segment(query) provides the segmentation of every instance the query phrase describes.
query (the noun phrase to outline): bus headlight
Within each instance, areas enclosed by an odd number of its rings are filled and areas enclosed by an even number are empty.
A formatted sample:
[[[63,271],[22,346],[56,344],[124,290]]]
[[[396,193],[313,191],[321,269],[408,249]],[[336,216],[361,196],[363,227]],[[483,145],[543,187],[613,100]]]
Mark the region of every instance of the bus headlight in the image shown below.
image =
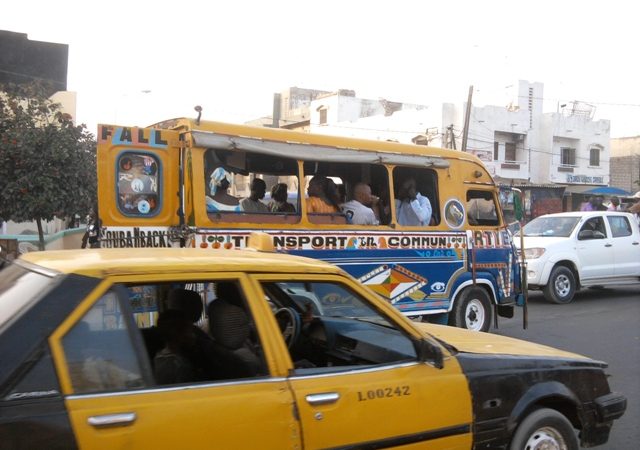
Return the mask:
[[[544,253],[546,249],[544,248],[528,248],[524,250],[525,257],[528,259],[536,259],[542,256]]]

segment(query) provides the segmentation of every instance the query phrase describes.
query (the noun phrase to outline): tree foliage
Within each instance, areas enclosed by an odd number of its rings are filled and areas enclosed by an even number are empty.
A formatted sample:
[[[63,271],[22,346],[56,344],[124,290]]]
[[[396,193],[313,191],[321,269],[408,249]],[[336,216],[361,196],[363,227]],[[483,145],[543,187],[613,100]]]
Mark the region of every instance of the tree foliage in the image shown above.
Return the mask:
[[[0,86],[0,217],[18,222],[31,221],[51,220],[56,216],[60,218],[71,217],[77,213],[85,215],[95,203],[96,193],[96,144],[92,134],[87,131],[85,125],[74,126],[71,116],[62,112],[60,105],[45,97],[43,86],[34,84],[26,86]]]

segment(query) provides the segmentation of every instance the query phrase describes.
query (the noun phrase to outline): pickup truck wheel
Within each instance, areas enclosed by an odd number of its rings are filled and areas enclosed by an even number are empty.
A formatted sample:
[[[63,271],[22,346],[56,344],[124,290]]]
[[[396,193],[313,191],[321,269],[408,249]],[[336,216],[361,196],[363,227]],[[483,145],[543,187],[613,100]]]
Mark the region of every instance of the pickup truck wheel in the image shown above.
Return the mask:
[[[546,408],[541,408],[534,411],[524,418],[524,420],[517,427],[509,448],[511,450],[578,450],[579,448],[577,437],[572,425],[566,417],[560,413],[552,409]]]
[[[477,287],[471,287],[465,289],[456,300],[450,317],[449,324],[454,326],[471,330],[484,332],[488,331],[491,325],[492,315],[492,308],[491,301],[487,293],[484,289]]]
[[[576,289],[576,281],[573,272],[568,268],[564,266],[556,266],[552,271],[547,284],[543,290],[545,298],[551,302],[559,304],[565,304],[571,302],[574,296]]]

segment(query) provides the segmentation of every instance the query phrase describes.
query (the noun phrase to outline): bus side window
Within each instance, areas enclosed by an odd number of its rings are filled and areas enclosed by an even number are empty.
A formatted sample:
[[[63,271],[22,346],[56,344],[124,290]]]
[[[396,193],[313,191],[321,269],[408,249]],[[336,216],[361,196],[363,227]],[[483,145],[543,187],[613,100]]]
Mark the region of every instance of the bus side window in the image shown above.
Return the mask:
[[[307,217],[311,223],[320,224],[343,224],[367,226],[389,225],[390,214],[388,207],[384,210],[383,205],[388,205],[388,172],[385,166],[377,164],[346,163],[311,161],[305,161],[303,167],[305,177]],[[373,196],[381,198],[381,202],[376,205],[372,204],[368,192]]]
[[[124,151],[117,157],[117,204],[120,211],[126,216],[152,216],[158,213],[160,209],[159,162],[156,156],[142,152]]]
[[[214,222],[237,223],[299,223],[298,167],[297,160],[241,150],[208,149],[205,154],[205,193],[206,209],[210,220]]]
[[[489,191],[471,190],[467,192],[467,216],[469,225],[476,226],[495,226],[499,225],[499,219],[497,214],[496,203],[492,192]]]
[[[393,205],[396,211],[396,217],[399,225],[418,226],[432,226],[440,223],[440,214],[437,173],[433,170],[427,169],[408,167],[395,167],[393,170],[394,200]],[[409,204],[417,198],[420,207],[417,213]],[[432,211],[428,213],[429,208]]]

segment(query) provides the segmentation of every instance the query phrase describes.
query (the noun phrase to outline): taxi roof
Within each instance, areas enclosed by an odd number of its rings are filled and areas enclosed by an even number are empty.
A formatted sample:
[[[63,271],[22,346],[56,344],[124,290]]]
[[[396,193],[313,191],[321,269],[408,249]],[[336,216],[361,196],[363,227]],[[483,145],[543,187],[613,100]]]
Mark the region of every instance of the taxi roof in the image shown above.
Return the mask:
[[[61,273],[72,273],[96,277],[112,274],[137,274],[193,271],[200,272],[232,272],[307,273],[344,273],[340,268],[318,260],[272,252],[232,249],[228,250],[222,249],[217,250],[186,248],[128,248],[124,249],[93,249],[32,252],[22,255],[19,260]]]

